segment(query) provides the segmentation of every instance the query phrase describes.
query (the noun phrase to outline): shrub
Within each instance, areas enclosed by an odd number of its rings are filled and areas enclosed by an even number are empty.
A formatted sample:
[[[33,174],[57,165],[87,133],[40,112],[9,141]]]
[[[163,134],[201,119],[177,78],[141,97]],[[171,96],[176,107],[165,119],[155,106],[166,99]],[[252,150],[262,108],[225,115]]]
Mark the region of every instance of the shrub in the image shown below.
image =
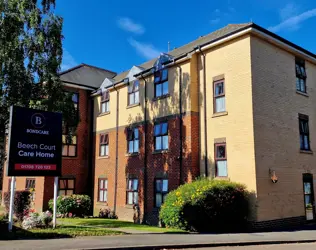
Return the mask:
[[[99,212],[99,218],[114,219],[118,219],[118,218],[114,211],[110,211],[112,210],[109,208],[101,208]]]
[[[204,178],[181,186],[168,194],[165,202],[162,206],[160,212],[160,218],[167,227],[171,227],[202,232],[211,231],[215,231],[219,232],[224,231],[232,231],[239,230],[246,225],[247,218],[249,211],[248,197],[249,195],[244,185],[222,180],[209,180]]]
[[[61,196],[57,197],[57,214],[60,214],[60,216],[65,217],[69,217],[77,216],[81,217],[82,216],[88,215],[91,205],[91,200],[89,196],[87,195],[77,195],[73,194],[75,195],[65,196]],[[53,210],[53,200],[52,198],[49,202],[49,207],[52,212]]]
[[[28,191],[15,191],[14,200],[14,215],[17,217],[18,221],[22,221],[24,215],[24,211],[29,209],[30,205],[30,192]],[[7,212],[9,212],[10,200],[10,192],[6,192],[4,195],[4,201]]]
[[[32,212],[24,216],[22,224],[22,228],[27,230],[35,228],[41,228],[48,227],[52,220],[52,214],[48,211],[40,213]]]

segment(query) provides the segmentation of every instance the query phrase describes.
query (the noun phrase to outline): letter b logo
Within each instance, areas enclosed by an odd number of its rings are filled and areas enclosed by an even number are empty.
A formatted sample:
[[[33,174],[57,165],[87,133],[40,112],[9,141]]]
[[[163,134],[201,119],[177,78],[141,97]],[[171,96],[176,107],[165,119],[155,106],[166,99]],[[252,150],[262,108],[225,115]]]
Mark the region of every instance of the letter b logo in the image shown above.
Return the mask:
[[[34,127],[37,128],[43,128],[45,124],[45,118],[42,114],[38,113],[34,114],[33,114],[31,118],[31,122]]]

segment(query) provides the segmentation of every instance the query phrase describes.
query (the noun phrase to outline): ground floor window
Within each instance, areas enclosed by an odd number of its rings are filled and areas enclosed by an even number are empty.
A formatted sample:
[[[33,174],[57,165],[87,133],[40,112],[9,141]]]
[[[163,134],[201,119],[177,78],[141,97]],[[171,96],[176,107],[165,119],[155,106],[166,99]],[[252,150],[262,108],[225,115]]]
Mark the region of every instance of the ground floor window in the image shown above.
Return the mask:
[[[168,193],[168,180],[166,179],[156,179],[155,182],[155,207],[159,208],[163,204]]]
[[[98,183],[98,201],[101,202],[107,202],[107,192],[108,184],[108,180],[103,178],[99,178]]]
[[[61,178],[63,179],[59,179],[59,187],[58,196],[63,195],[71,195],[75,193],[75,179],[73,178]]]
[[[127,182],[127,204],[138,204],[138,179],[128,179]]]

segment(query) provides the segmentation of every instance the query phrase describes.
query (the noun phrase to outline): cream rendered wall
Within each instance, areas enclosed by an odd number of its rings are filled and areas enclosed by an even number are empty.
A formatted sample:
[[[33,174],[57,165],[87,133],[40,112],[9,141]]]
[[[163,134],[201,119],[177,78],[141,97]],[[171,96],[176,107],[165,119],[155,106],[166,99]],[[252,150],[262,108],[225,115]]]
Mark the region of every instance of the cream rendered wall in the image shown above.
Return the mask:
[[[316,175],[315,154],[300,154],[299,130],[298,113],[304,114],[309,116],[309,123],[311,147],[312,151],[316,149],[316,111],[315,107],[316,99],[316,66],[306,61],[307,81],[307,96],[296,93],[295,55],[290,53],[260,39],[261,38],[252,37],[251,41],[253,92],[254,126],[256,161],[258,204],[258,221],[269,220],[291,217],[305,216],[304,205],[302,173],[310,173],[314,174],[314,189],[316,185]],[[277,183],[273,184],[270,179],[269,169],[276,171],[276,174],[279,179]]]
[[[200,168],[201,174],[205,173],[204,160],[205,151],[204,138],[204,98],[206,98],[207,118],[207,141],[208,153],[207,155],[209,176],[214,177],[215,173],[214,154],[214,140],[218,138],[226,138],[228,178],[232,181],[236,181],[245,184],[250,191],[256,191],[255,155],[254,148],[253,114],[252,105],[251,59],[250,50],[250,36],[245,36],[220,46],[218,46],[205,52],[206,56],[206,96],[203,90],[203,66],[201,53],[198,58],[199,68],[200,96],[200,119],[201,157]],[[213,111],[213,78],[223,74],[225,77],[226,115],[220,116],[214,116]]]

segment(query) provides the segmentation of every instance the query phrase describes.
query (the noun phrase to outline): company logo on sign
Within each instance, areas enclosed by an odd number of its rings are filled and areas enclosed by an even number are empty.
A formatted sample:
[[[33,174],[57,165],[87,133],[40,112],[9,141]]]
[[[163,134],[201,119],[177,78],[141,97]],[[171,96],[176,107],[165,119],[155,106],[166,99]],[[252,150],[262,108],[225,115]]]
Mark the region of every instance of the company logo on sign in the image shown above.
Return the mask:
[[[43,128],[45,125],[45,118],[42,114],[38,113],[37,113],[33,115],[32,114],[31,121],[32,125],[36,128]]]

